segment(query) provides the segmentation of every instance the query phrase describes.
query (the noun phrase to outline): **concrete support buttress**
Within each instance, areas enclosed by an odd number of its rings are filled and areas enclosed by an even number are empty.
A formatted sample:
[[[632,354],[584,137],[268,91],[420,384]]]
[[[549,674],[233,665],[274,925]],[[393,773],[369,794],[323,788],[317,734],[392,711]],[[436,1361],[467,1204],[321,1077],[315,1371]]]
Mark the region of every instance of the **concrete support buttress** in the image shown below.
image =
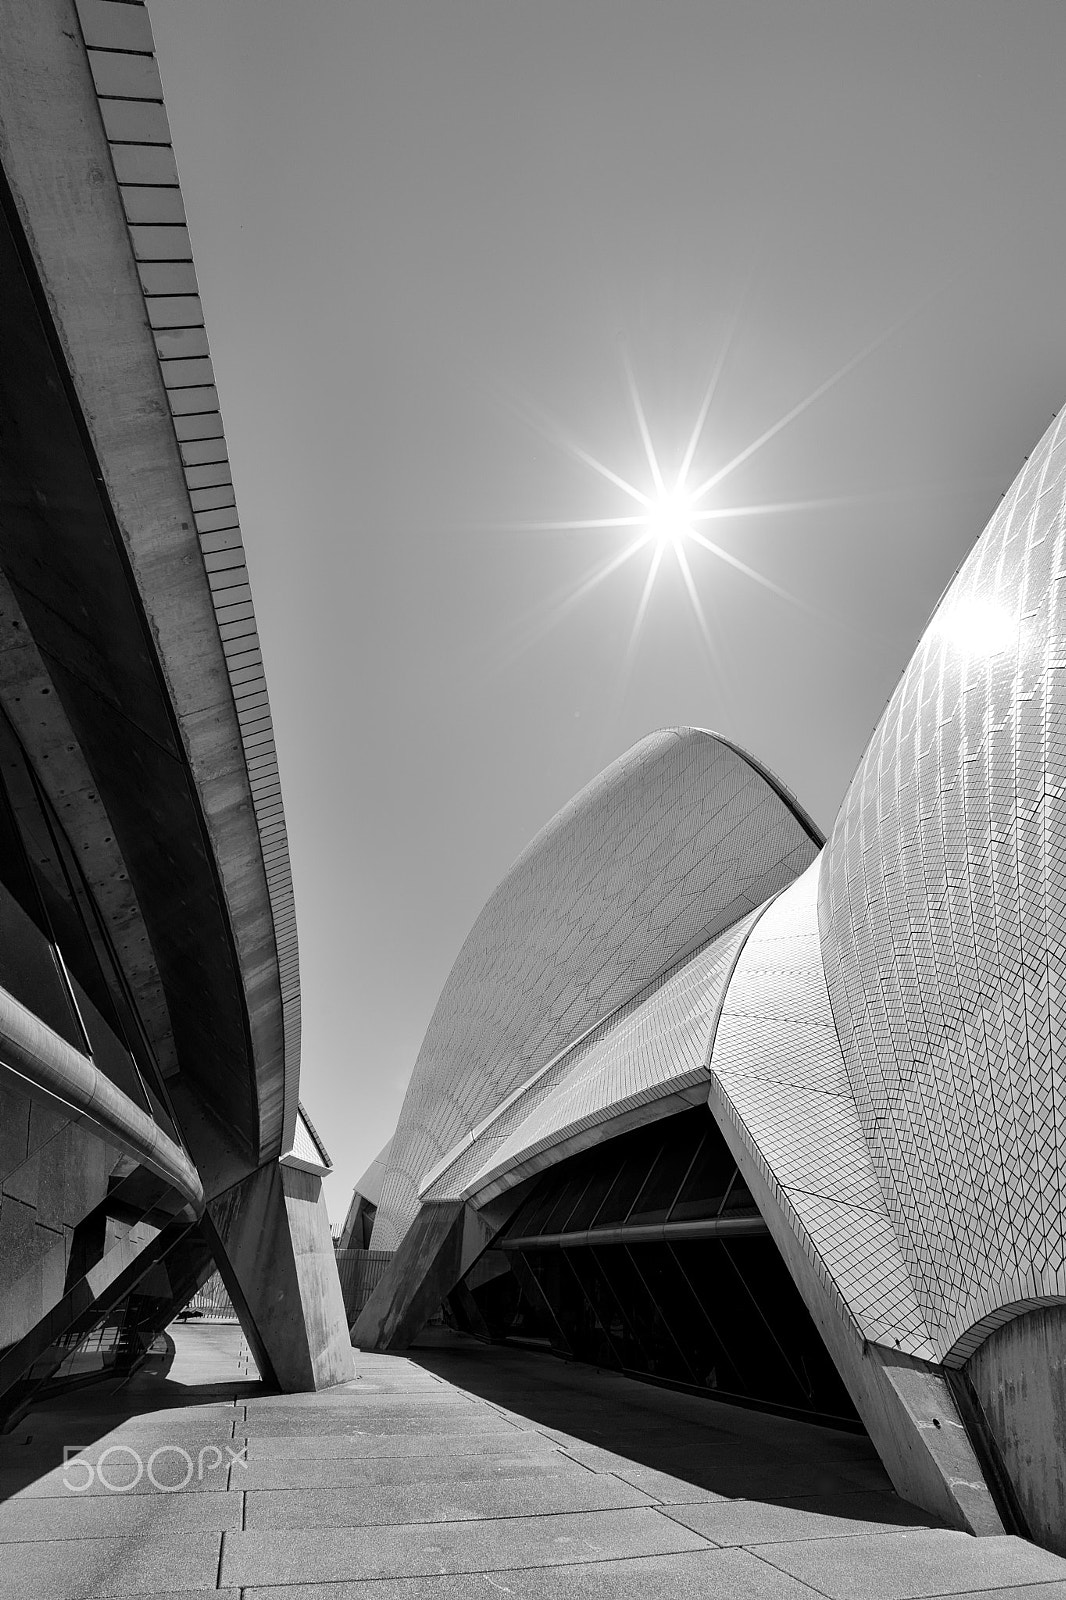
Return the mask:
[[[353,1342],[362,1349],[395,1350],[407,1348],[440,1304],[488,1246],[516,1203],[509,1194],[502,1210],[497,1207],[485,1214],[458,1200],[425,1204],[403,1239],[380,1282],[352,1328]]]
[[[729,1118],[723,1114],[716,1120],[897,1492],[900,1496],[943,1519],[949,1525],[977,1535],[1003,1534],[1004,1525],[944,1373],[934,1366],[864,1340],[857,1326],[841,1317],[837,1301],[822,1282],[794,1230]]]
[[[257,1361],[285,1392],[319,1390],[354,1378],[354,1361],[320,1177],[274,1162],[260,1168],[208,1204],[208,1216],[215,1236],[219,1270],[229,1290]]]

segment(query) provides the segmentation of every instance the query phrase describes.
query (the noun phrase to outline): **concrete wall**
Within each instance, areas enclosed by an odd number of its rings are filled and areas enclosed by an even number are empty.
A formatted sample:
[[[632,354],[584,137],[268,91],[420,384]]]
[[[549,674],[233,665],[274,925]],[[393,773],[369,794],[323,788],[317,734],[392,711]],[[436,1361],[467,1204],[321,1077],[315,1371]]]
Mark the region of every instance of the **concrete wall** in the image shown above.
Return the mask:
[[[1021,1315],[995,1331],[975,1352],[964,1369],[975,1391],[1031,1537],[1066,1556],[1066,1306],[1057,1306]]]
[[[83,1126],[32,1102],[18,1091],[0,1090],[0,1285],[0,1349],[18,1341],[46,1315],[64,1294],[74,1229],[105,1198],[109,1175],[122,1156]]]

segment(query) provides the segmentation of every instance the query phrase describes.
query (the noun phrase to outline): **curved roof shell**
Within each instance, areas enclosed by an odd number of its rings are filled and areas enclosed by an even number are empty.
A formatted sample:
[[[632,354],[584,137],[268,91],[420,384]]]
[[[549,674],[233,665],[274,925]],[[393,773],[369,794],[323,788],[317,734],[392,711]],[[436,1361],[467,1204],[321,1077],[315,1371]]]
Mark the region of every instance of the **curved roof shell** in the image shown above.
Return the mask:
[[[711,1052],[709,1103],[718,1121],[732,1124],[741,1139],[740,1167],[747,1177],[753,1167],[768,1183],[819,1280],[826,1285],[841,1317],[857,1326],[863,1338],[888,1344],[924,1360],[936,1358],[861,1125],[837,1036],[821,958],[817,908],[818,866],[816,862],[762,913],[739,955],[722,1008]]]
[[[423,1199],[474,1199],[479,1205],[537,1171],[631,1126],[706,1101],[709,1079],[707,1065],[711,1041],[733,967],[757,913],[751,914],[675,965],[540,1072],[486,1120],[471,1139],[444,1160],[443,1170],[423,1181]]]
[[[615,762],[559,812],[522,853],[480,913],[445,985],[421,1049],[397,1128],[374,1231],[374,1248],[395,1248],[418,1211],[420,1189],[432,1171],[511,1095],[678,961],[738,922],[793,879],[814,858],[821,841],[815,827],[771,776],[730,743],[704,730],[680,729],[652,733]]]
[[[923,1316],[939,1351],[959,1359],[1011,1308],[1066,1295],[1063,1213],[1066,1125],[1061,1103],[1066,1057],[1066,565],[1066,437],[1061,416],[1041,440],[945,594],[874,734],[833,827],[821,869],[819,913],[828,986],[852,1092]]]

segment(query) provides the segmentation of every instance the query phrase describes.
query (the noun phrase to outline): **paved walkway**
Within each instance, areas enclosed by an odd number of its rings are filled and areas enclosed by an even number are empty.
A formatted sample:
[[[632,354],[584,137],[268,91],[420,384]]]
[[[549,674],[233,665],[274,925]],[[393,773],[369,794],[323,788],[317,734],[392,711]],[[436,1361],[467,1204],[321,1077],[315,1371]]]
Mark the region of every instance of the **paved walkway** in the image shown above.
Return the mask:
[[[237,1330],[195,1324],[174,1330],[177,1352],[169,1372],[161,1362],[110,1393],[98,1387],[30,1413],[0,1444],[0,1596],[39,1600],[105,1596],[185,1596],[213,1591],[250,1600],[493,1600],[504,1594],[519,1600],[811,1600],[901,1600],[908,1597],[999,1595],[1000,1600],[1066,1600],[1066,1562],[1015,1538],[978,1540],[938,1527],[894,1496],[865,1439],[695,1399],[525,1353],[446,1338],[403,1357],[359,1356],[359,1380],[317,1396],[272,1396],[252,1379]],[[63,1445],[81,1446],[75,1461],[61,1467]]]

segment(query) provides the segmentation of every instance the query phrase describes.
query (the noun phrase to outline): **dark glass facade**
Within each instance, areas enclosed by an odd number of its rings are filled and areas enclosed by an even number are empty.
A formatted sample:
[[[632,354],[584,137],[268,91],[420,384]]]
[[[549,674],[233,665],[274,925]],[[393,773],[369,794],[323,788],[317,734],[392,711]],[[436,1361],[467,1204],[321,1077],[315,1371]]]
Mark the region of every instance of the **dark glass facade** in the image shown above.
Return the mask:
[[[211,1252],[199,1229],[192,1227],[181,1195],[84,1125],[73,1140],[65,1136],[71,1124],[60,1105],[31,1107],[29,1121],[18,1077],[0,1076],[0,1113],[9,1128],[1,1200],[7,1229],[21,1239],[24,1263],[30,1266],[66,1237],[61,1297],[30,1330],[0,1338],[0,1415],[12,1415],[40,1393],[108,1371],[126,1371],[146,1354],[177,1298],[191,1293],[212,1269]],[[168,1108],[165,1084],[104,922],[57,811],[42,787],[9,720],[0,712],[0,979],[5,989],[93,1064],[174,1140],[181,1142]]]
[[[532,1188],[491,1251],[477,1263],[448,1304],[456,1324],[483,1337],[531,1342],[563,1356],[732,1400],[853,1425],[858,1422],[845,1388],[708,1110],[700,1108],[667,1118],[577,1154],[547,1171]]]
[[[180,1141],[165,1103],[165,1089],[104,923],[57,813],[38,781],[8,719],[0,711],[0,968],[5,988],[76,1049],[93,1058],[95,1065],[176,1140]]]

